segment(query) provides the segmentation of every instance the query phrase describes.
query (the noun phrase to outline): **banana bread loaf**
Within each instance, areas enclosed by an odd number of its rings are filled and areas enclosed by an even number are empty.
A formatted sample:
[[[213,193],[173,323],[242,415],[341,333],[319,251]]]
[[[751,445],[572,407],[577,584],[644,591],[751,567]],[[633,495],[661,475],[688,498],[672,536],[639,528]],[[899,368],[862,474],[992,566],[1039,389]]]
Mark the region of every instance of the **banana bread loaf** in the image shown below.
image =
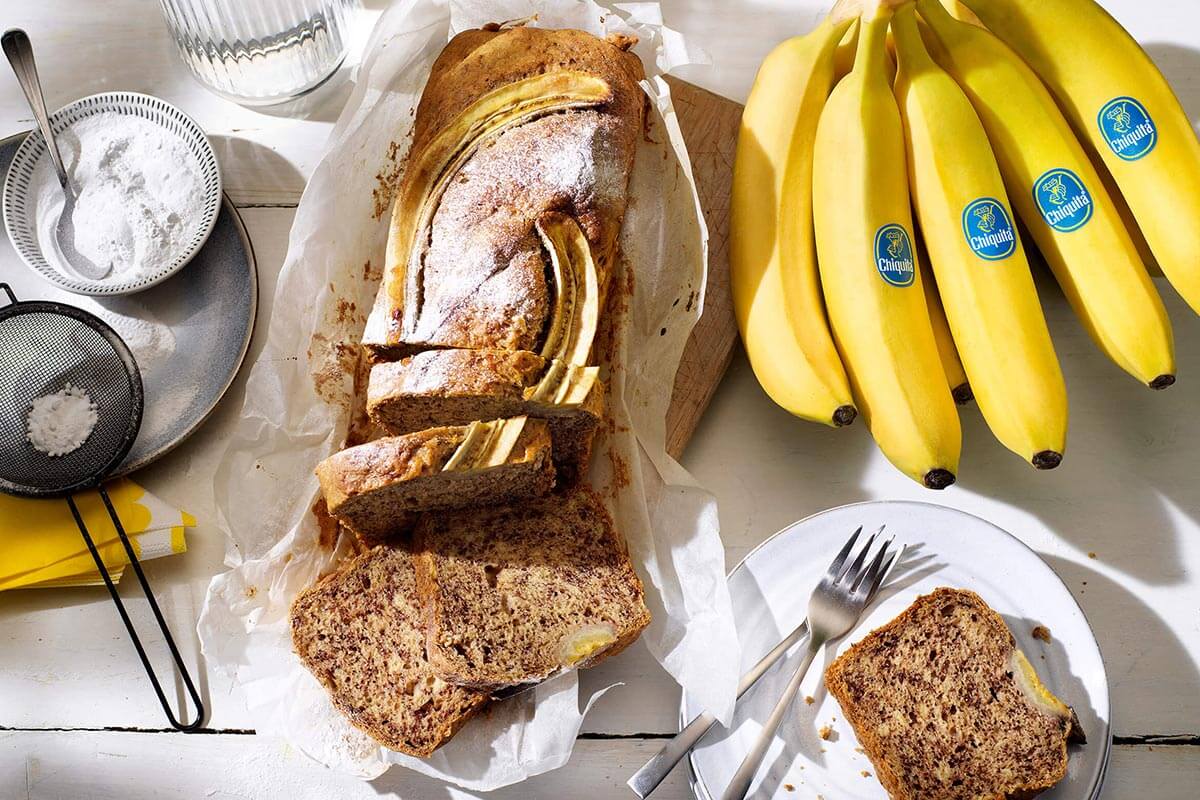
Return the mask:
[[[644,95],[637,84],[643,75],[640,59],[622,48],[581,31],[517,28],[502,30],[470,30],[456,36],[437,59],[417,112],[408,170],[393,212],[384,276],[362,342],[377,358],[388,359],[435,347],[540,351],[554,307],[555,286],[549,285],[545,244],[535,226],[547,213],[564,212],[581,228],[594,257],[601,305],[616,254],[636,145],[643,128]],[[519,113],[530,92],[545,97],[527,114]],[[551,89],[528,83],[539,76],[562,77]],[[461,128],[460,139],[447,145],[443,138]]]

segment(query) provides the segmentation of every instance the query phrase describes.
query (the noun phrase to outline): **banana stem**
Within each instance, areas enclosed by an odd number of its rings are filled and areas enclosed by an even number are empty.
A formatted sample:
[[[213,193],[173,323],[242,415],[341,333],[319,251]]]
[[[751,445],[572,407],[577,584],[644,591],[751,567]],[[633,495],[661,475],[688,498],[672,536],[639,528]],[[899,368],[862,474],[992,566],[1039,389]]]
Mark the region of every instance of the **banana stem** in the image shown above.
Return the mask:
[[[869,18],[863,17],[856,54],[854,71],[868,76],[887,75],[887,63],[886,39],[891,11],[880,4],[877,8],[875,16]]]
[[[923,42],[917,23],[915,6],[907,4],[896,11],[893,17],[891,30],[896,42],[896,52],[900,69],[910,73],[926,70],[934,66],[933,61]]]
[[[829,13],[828,19],[835,24],[842,22],[849,19],[860,18],[867,20],[889,15],[895,9],[912,2],[912,0],[838,0]]]
[[[939,0],[915,0],[915,5],[924,20],[932,26],[959,23],[942,4]]]

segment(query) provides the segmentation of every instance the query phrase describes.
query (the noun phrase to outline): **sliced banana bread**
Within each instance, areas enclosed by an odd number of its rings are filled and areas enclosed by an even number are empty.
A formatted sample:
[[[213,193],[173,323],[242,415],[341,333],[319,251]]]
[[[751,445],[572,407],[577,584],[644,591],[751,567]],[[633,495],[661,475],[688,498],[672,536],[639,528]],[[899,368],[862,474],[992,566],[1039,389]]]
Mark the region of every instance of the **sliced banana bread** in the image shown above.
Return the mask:
[[[510,508],[496,508],[422,516],[413,535],[418,588],[426,616],[427,648],[434,671],[451,683],[487,690],[537,682],[567,668],[590,666],[631,644],[650,621],[641,583],[601,501],[591,489],[582,486],[565,497],[557,496]]]
[[[444,682],[433,673],[427,660],[411,556],[403,549],[380,547],[362,554],[298,595],[292,604],[290,619],[293,644],[300,658],[330,694],[335,705],[361,730],[387,748],[425,758],[451,738],[487,701],[487,695]]]
[[[906,611],[847,650],[826,669],[825,679],[876,770],[876,774],[893,800],[1007,800],[1030,798],[1058,783],[1067,774],[1067,741],[1083,739],[1074,712],[1044,688],[1002,619],[974,592],[943,587],[916,600]]]
[[[335,453],[317,466],[316,473],[330,513],[368,542],[379,542],[410,527],[416,512],[519,502],[549,493],[555,484],[555,473],[551,457],[551,439],[546,421],[521,418],[461,426],[437,427],[400,436],[382,438]]]
[[[396,362],[379,363],[372,367],[367,392],[367,410],[372,419],[389,432],[400,434],[440,425],[463,425],[475,420],[526,415],[548,421],[560,489],[574,486],[587,470],[595,437],[603,414],[604,386],[596,379],[586,393],[563,404],[534,399],[534,393],[548,366],[544,358],[528,351],[472,350],[450,349],[426,351]]]

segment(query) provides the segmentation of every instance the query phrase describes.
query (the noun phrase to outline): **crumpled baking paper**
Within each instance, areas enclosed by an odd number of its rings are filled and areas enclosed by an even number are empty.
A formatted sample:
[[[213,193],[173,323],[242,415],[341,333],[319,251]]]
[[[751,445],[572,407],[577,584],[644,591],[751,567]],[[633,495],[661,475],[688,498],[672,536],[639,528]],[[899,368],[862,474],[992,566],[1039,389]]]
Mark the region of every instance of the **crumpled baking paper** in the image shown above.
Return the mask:
[[[663,72],[694,60],[697,54],[679,34],[664,27],[657,3],[629,3],[608,10],[588,0],[400,0],[387,9],[376,25],[357,75],[356,85],[297,208],[264,350],[249,374],[244,411],[214,480],[221,521],[228,536],[227,571],[211,581],[198,629],[206,658],[242,685],[258,733],[276,734],[331,768],[370,778],[396,763],[476,791],[497,788],[565,764],[588,706],[604,692],[588,697],[581,710],[576,673],[570,672],[492,707],[429,759],[417,759],[382,748],[345,721],[292,650],[287,616],[292,597],[330,569],[339,556],[331,530],[322,531],[311,509],[318,492],[312,468],[344,441],[350,416],[356,346],[380,276],[390,200],[398,182],[419,96],[433,61],[453,33],[490,22],[525,20],[523,24],[636,34],[653,118],[637,156],[622,237],[623,257],[636,278],[610,380],[613,427],[596,457],[590,480],[606,499],[643,580],[653,621],[641,640],[697,701],[727,719],[732,711],[738,666],[738,648],[726,583],[715,499],[665,452],[665,415],[682,350],[703,304],[708,236]]]

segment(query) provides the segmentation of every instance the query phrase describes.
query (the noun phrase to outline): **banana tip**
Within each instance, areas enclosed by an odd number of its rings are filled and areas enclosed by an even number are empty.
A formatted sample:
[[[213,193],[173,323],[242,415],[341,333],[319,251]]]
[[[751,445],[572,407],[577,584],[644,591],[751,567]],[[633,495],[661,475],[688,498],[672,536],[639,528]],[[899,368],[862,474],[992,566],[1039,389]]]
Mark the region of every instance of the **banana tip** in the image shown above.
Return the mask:
[[[1034,455],[1031,462],[1034,467],[1040,470],[1047,470],[1056,468],[1061,464],[1063,457],[1061,453],[1050,450],[1045,450]]]
[[[844,427],[850,425],[857,417],[857,409],[851,405],[844,405],[837,408],[834,413],[832,419],[835,427]]]
[[[952,395],[954,400],[957,405],[964,405],[970,402],[974,397],[972,389],[968,383],[964,383],[952,389]]]
[[[936,468],[924,474],[923,483],[926,488],[937,490],[941,490],[946,488],[955,483],[956,479],[955,475],[948,470],[940,468]]]
[[[1155,390],[1161,390],[1173,385],[1176,381],[1176,376],[1169,374],[1165,374],[1157,377],[1149,383],[1149,387]]]

